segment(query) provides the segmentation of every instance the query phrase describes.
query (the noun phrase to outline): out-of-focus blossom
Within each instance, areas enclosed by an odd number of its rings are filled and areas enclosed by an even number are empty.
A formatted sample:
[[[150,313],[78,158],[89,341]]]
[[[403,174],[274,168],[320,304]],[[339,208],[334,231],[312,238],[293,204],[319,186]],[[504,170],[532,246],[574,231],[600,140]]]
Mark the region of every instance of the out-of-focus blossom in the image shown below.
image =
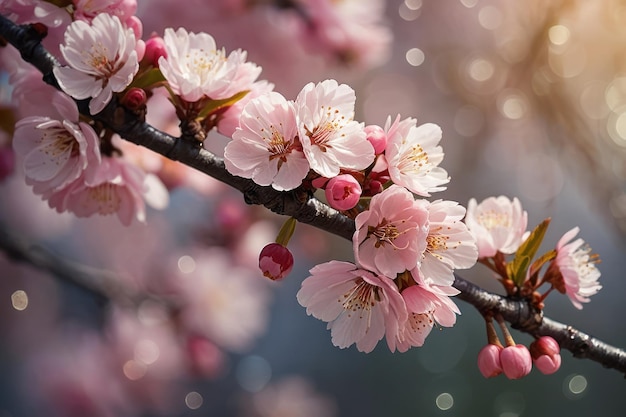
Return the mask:
[[[0,14],[7,17],[15,22],[20,24],[33,23],[39,23],[45,25],[47,32],[44,44],[53,53],[57,52],[57,48],[62,38],[62,34],[65,29],[71,22],[71,17],[65,8],[57,6],[48,1],[36,0],[3,0],[0,4]]]
[[[251,179],[259,185],[269,185],[278,190],[290,190],[299,186],[309,171],[309,164],[303,153],[298,137],[297,120],[293,103],[286,100],[280,93],[272,92],[252,100],[246,105],[240,120],[240,126],[233,135],[233,140],[227,144],[224,153],[225,165],[228,171],[232,174]]]
[[[465,214],[465,208],[453,201],[436,200],[428,205],[428,228],[427,245],[417,269],[422,277],[431,279],[438,285],[452,285],[454,280],[453,269],[469,269],[476,263],[477,257],[476,245],[473,237],[462,220]]]
[[[597,282],[601,275],[596,265],[599,261],[598,255],[590,254],[591,250],[585,243],[583,239],[579,238],[570,242],[579,232],[579,228],[575,227],[566,233],[558,242],[556,248],[557,252],[556,259],[553,261],[545,275],[545,279],[550,282],[558,291],[567,295],[574,306],[579,309],[582,309],[582,303],[586,303],[590,301],[589,297],[597,293],[603,287]]]
[[[233,351],[242,351],[250,347],[252,343],[265,329],[268,319],[269,292],[264,280],[259,279],[258,270],[242,267],[233,263],[229,252],[215,248],[188,255],[193,261],[193,268],[179,269],[172,277],[176,292],[185,300],[181,315],[182,323],[190,333],[203,335],[220,347]]]
[[[137,0],[73,0],[74,6],[74,18],[77,20],[83,20],[90,22],[100,14],[105,13],[119,18],[121,22],[125,22],[132,16],[134,16],[137,10]]]
[[[278,243],[272,243],[265,246],[259,254],[259,266],[264,276],[274,281],[281,280],[289,274],[292,270],[294,261],[292,253],[284,246]]]
[[[529,374],[532,368],[532,359],[528,348],[522,344],[518,344],[513,346],[507,346],[503,348],[500,354],[500,359],[502,370],[508,379],[519,379]]]
[[[374,161],[374,150],[372,145],[367,141],[363,124],[353,120],[354,114],[354,107],[356,98],[354,90],[346,84],[339,85],[335,80],[329,79],[317,84],[307,83],[296,98],[296,106],[300,127],[299,137],[305,154],[312,169],[323,177],[331,178],[339,174],[340,169],[364,170]]]
[[[47,193],[42,196],[48,200],[50,207],[55,208],[58,212],[69,211],[80,217],[88,217],[95,214],[104,215],[117,215],[123,225],[128,225],[135,219],[145,222],[145,207],[144,196],[150,199],[149,194],[152,192],[159,196],[156,200],[161,203],[160,199],[164,198],[168,195],[158,188],[160,183],[155,182],[152,189],[146,186],[146,174],[121,158],[104,158],[101,163],[87,175],[83,175],[65,187],[51,193]]]
[[[99,138],[91,126],[83,122],[79,122],[79,114],[75,102],[63,93],[57,92],[52,99],[52,106],[58,111],[60,120],[56,120],[49,117],[27,117],[17,122],[13,143],[13,147],[18,156],[23,160],[26,183],[33,186],[35,194],[48,194],[66,186],[80,177],[88,167],[95,168],[100,162]]]
[[[7,136],[0,128],[0,182],[13,174],[15,166],[15,153],[11,147],[10,143],[3,143],[5,142],[9,142],[2,139]]]
[[[443,191],[447,188],[442,186],[450,181],[447,172],[439,166],[444,156],[441,146],[438,145],[442,134],[440,127],[430,122],[416,127],[416,119],[408,118],[401,121],[399,115],[392,124],[390,116],[386,121],[385,129],[387,136],[387,143],[385,151],[385,156],[388,166],[389,175],[394,183],[405,187],[417,195],[428,197],[431,192]]]
[[[352,175],[346,174],[342,174],[330,179],[326,185],[325,192],[326,198],[330,206],[338,210],[348,210],[353,208],[358,204],[362,191],[360,184]]]
[[[333,344],[343,349],[356,343],[357,350],[370,353],[385,335],[389,344],[395,339],[400,325],[407,321],[407,312],[404,300],[393,281],[386,277],[381,277],[371,272],[357,267],[352,263],[336,261],[331,261],[316,266],[310,270],[311,275],[304,280],[296,296],[299,302],[306,310],[308,314],[328,323]]]
[[[65,32],[65,41],[61,48],[61,52],[69,66],[54,67],[53,71],[63,91],[76,99],[83,99],[92,98],[89,104],[90,114],[96,114],[103,110],[112,98],[113,92],[121,92],[130,84],[138,69],[138,56],[135,50],[136,40],[133,31],[124,27],[117,16],[101,13],[92,20],[91,25],[83,21],[74,21]]]
[[[243,413],[246,417],[277,417],[281,416],[298,417],[335,417],[337,413],[337,407],[331,399],[317,392],[308,380],[297,376],[289,376],[269,384],[259,392],[252,394],[251,398],[241,402],[244,408]]]
[[[397,185],[393,185],[383,192],[372,197],[369,209],[360,213],[356,218],[356,230],[353,236],[354,255],[358,264],[372,271],[378,271],[383,275],[394,279],[397,274],[415,268],[427,246],[428,226],[428,215],[427,202],[423,200],[415,200],[414,196],[406,189]]]
[[[489,378],[497,376],[502,373],[502,369],[500,357],[503,347],[501,346],[489,343],[479,351],[477,361],[479,370],[485,378]]]
[[[534,363],[541,373],[548,375],[554,373],[559,369],[561,364],[560,347],[558,343],[555,339],[549,336],[543,336],[532,342],[529,348]]]
[[[385,62],[390,54],[392,35],[388,27],[383,24],[385,8],[384,0],[344,0],[339,2],[330,0],[298,0],[295,6],[301,10],[297,25],[303,41],[309,48],[348,64],[354,64],[364,67],[369,67],[379,65]]]
[[[205,337],[193,334],[187,337],[186,344],[189,365],[192,372],[205,378],[211,378],[220,375],[226,364],[226,356],[219,347]]]
[[[166,55],[159,58],[159,67],[174,93],[178,95],[184,100],[190,102],[197,101],[205,96],[211,99],[223,99],[228,98],[240,92],[248,90],[261,72],[261,68],[254,64],[246,61],[247,53],[241,50],[232,51],[227,57],[224,49],[218,50],[214,38],[210,35],[203,32],[198,33],[188,32],[182,27],[175,31],[171,28],[167,28],[164,32]]]
[[[504,196],[490,197],[484,200],[479,205],[473,197],[468,203],[466,219],[465,221],[470,231],[475,237],[479,252],[478,257],[482,258],[494,256],[498,251],[507,254],[514,253],[524,240],[527,226],[527,212],[522,210],[520,201],[516,198],[511,200]]]

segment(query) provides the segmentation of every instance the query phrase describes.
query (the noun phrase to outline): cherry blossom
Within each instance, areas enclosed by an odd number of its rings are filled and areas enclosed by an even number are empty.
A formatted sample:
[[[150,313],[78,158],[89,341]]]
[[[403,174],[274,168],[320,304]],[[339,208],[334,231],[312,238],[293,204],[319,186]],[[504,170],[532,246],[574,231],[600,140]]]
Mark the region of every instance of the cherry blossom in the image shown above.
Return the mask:
[[[339,85],[336,80],[329,79],[317,84],[311,83],[305,85],[296,98],[296,105],[300,126],[299,136],[303,149],[312,169],[323,177],[331,178],[339,174],[340,169],[364,170],[374,161],[374,148],[367,140],[363,124],[353,120],[354,115],[355,93],[353,89],[345,84]]]
[[[272,280],[281,280],[289,274],[292,270],[294,261],[292,253],[284,246],[278,243],[272,243],[265,246],[259,255],[259,267],[263,273],[264,276]]]
[[[490,257],[499,252],[510,254],[516,251],[524,239],[527,226],[527,212],[522,210],[520,201],[515,197],[512,201],[503,195],[498,197],[489,197],[478,204],[475,198],[470,199],[467,209],[466,223],[468,228],[475,238],[479,253],[479,258]]]
[[[416,285],[410,286],[402,291],[402,296],[405,301],[408,313],[408,319],[400,329],[396,338],[390,344],[390,348],[393,352],[396,348],[401,352],[407,351],[411,347],[417,347],[422,346],[436,323],[446,327],[452,327],[456,321],[456,314],[460,314],[460,310],[450,298],[460,292],[451,286],[442,286],[434,284],[431,279],[416,279]]]
[[[399,115],[392,124],[390,116],[386,121],[385,129],[387,136],[387,145],[385,151],[385,156],[388,166],[389,175],[394,183],[405,187],[417,195],[428,197],[431,192],[443,191],[447,188],[442,186],[450,181],[448,175],[444,168],[439,167],[444,155],[442,149],[438,144],[441,139],[442,133],[440,127],[432,123],[416,126],[416,119],[408,118],[401,121]]]
[[[422,254],[418,272],[425,277],[433,279],[438,285],[450,285],[454,282],[453,270],[471,268],[477,261],[477,250],[474,238],[468,230],[466,225],[461,221],[465,214],[465,208],[453,201],[436,200],[428,205],[428,219],[429,223],[426,249]]]
[[[309,171],[309,164],[302,151],[298,137],[297,120],[293,103],[286,100],[280,93],[272,92],[250,101],[245,107],[240,120],[240,126],[233,135],[232,141],[227,144],[224,153],[226,169],[231,173],[246,178],[250,178],[259,185],[271,185],[278,190],[290,190],[299,186]]]
[[[388,342],[395,340],[399,325],[406,321],[407,315],[405,303],[396,286],[389,278],[379,276],[369,271],[357,267],[352,263],[337,261],[332,261],[316,266],[310,270],[311,275],[304,280],[297,294],[298,301],[306,310],[308,314],[328,323],[333,344],[343,349],[356,343],[357,350],[364,352],[371,352],[385,335]]]
[[[372,271],[377,271],[388,277],[395,278],[396,274],[415,268],[427,246],[428,226],[428,203],[424,200],[416,200],[410,192],[404,188],[397,185],[393,185],[383,192],[372,197],[369,209],[362,212],[355,218],[356,230],[353,236],[353,244],[355,256],[358,264]]]
[[[63,188],[43,195],[48,201],[50,207],[55,208],[58,212],[69,211],[80,217],[88,217],[95,214],[104,215],[117,215],[123,225],[128,225],[135,219],[145,222],[145,208],[144,195],[152,191],[156,192],[159,196],[167,196],[158,189],[154,189],[161,183],[155,182],[151,191],[145,184],[146,174],[135,166],[130,164],[121,158],[104,158],[101,163],[93,170],[82,176]]]
[[[519,379],[529,374],[532,369],[532,360],[530,352],[528,348],[521,344],[505,346],[500,353],[500,360],[503,372],[508,379]]]
[[[189,32],[182,27],[175,31],[171,28],[167,28],[164,32],[166,55],[159,58],[159,67],[173,92],[184,100],[190,102],[198,101],[205,96],[214,99],[226,99],[242,91],[248,90],[261,72],[261,68],[254,64],[246,61],[247,53],[241,50],[232,51],[227,57],[224,49],[217,49],[214,37],[204,32],[197,33]]]
[[[138,70],[138,60],[135,36],[133,31],[124,27],[117,16],[102,13],[96,16],[90,24],[80,20],[72,22],[65,33],[65,43],[61,47],[61,52],[69,66],[54,67],[53,72],[63,91],[76,99],[92,98],[89,104],[90,114],[96,114],[103,110],[112,98],[113,92],[121,92],[129,85]]]
[[[225,250],[216,247],[208,250],[203,248],[201,253],[193,249],[185,256],[192,260],[193,268],[178,269],[170,277],[175,293],[185,300],[184,307],[180,313],[181,322],[187,331],[205,336],[218,346],[233,351],[242,351],[248,348],[256,338],[265,330],[268,319],[270,295],[265,284],[266,280],[260,279],[258,269],[251,269],[233,263],[231,255]]]
[[[597,293],[602,287],[598,282],[600,273],[595,264],[599,262],[597,255],[590,254],[591,251],[589,247],[585,245],[584,240],[580,238],[570,242],[579,232],[579,228],[575,227],[563,235],[563,236],[558,242],[556,247],[557,253],[556,258],[546,274],[546,280],[550,281],[558,291],[567,295],[574,306],[579,309],[582,309],[582,303],[589,303],[589,297]]]
[[[542,336],[530,344],[529,348],[534,364],[540,372],[546,375],[553,374],[560,368],[561,362],[560,347],[554,338],[547,336]]]
[[[96,133],[91,126],[83,122],[79,122],[79,114],[75,102],[63,93],[57,92],[52,99],[52,107],[58,111],[60,120],[47,117],[32,116],[24,118],[17,123],[13,143],[14,150],[23,160],[26,183],[33,186],[35,194],[43,194],[52,192],[67,185],[71,182],[79,178],[88,167],[97,166],[100,162],[99,139]]]
[[[489,343],[479,351],[477,361],[479,370],[485,378],[489,378],[497,376],[502,373],[502,368],[500,358],[503,346]]]

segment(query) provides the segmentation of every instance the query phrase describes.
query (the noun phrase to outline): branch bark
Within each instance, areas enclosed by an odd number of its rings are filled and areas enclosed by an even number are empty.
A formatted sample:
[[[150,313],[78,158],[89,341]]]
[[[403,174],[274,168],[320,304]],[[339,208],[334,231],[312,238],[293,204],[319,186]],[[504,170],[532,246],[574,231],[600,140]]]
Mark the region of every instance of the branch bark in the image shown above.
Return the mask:
[[[160,131],[140,120],[114,100],[100,113],[94,116],[89,115],[87,101],[77,101],[80,112],[98,121],[127,140],[150,149],[166,157],[194,168],[242,192],[246,203],[262,205],[276,213],[293,217],[300,222],[308,224],[351,241],[355,228],[354,221],[302,191],[280,192],[270,187],[259,186],[250,180],[231,175],[225,168],[223,160],[202,148],[198,142],[177,138]],[[549,335],[557,340],[562,348],[571,351],[575,357],[590,359],[626,375],[626,351],[603,342],[568,325],[543,317],[542,312],[532,308],[527,302],[515,300],[486,291],[457,275],[454,285],[460,292],[458,298],[472,305],[481,313],[499,313],[512,327],[535,336]],[[59,88],[51,69],[59,62],[42,47],[40,34],[29,25],[18,25],[0,15],[0,35],[19,50],[23,59],[36,67],[43,75],[43,80],[54,87]],[[14,254],[28,249],[21,245],[15,245],[6,239],[0,239],[0,246],[6,251],[14,251],[13,257],[77,281],[78,285],[82,285],[107,297],[111,296],[106,288],[105,280],[84,280],[84,271],[77,265],[65,264],[61,270],[54,266],[55,261],[47,254],[43,263],[29,256]],[[98,282],[98,285],[89,285],[84,282]]]

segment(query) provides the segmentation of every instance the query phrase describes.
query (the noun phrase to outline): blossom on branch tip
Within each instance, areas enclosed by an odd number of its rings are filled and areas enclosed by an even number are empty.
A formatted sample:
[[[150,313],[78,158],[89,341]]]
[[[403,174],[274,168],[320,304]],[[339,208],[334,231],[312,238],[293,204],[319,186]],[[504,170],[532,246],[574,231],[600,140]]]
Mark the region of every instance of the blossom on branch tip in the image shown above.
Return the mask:
[[[53,71],[62,90],[75,99],[83,99],[92,98],[89,104],[90,114],[96,114],[103,110],[112,98],[113,92],[121,92],[130,84],[138,70],[138,56],[135,50],[136,42],[133,31],[124,27],[118,17],[104,13],[96,16],[90,24],[83,21],[74,21],[67,29],[65,33],[65,43],[60,46],[61,52],[69,66],[54,67]]]
[[[187,102],[196,102],[205,96],[215,100],[228,98],[236,94],[249,89],[260,73],[262,69],[255,64],[246,61],[247,53],[241,50],[232,51],[227,57],[224,48],[218,50],[214,38],[210,35],[203,32],[198,33],[188,32],[182,27],[175,31],[171,28],[167,28],[164,32],[166,55],[159,58],[158,63],[161,71],[173,92]]]
[[[470,231],[475,237],[479,253],[479,258],[492,257],[498,252],[506,254],[511,254],[515,252],[524,240],[527,226],[527,212],[522,210],[520,201],[515,197],[512,201],[504,196],[490,197],[484,200],[479,205],[474,197],[469,201],[465,223]]]
[[[430,123],[416,126],[416,119],[408,118],[401,121],[399,115],[392,124],[389,116],[386,123],[385,128],[387,135],[387,143],[385,151],[385,156],[388,166],[389,175],[394,183],[405,187],[417,195],[428,197],[431,192],[443,191],[447,188],[441,185],[448,183],[450,179],[446,171],[439,166],[444,156],[442,149],[438,144],[441,139],[442,133],[440,126]]]
[[[298,135],[297,120],[293,103],[286,100],[280,93],[272,92],[250,101],[245,107],[240,119],[240,125],[236,130],[231,141],[225,146],[224,159],[226,168],[231,174],[252,179],[255,183],[265,186],[270,185],[280,191],[293,189],[299,186],[309,171],[309,164],[302,151]]]
[[[570,242],[579,233],[579,228],[575,227],[563,235],[556,245],[557,254],[545,275],[545,280],[551,283],[558,291],[567,295],[574,306],[579,309],[582,309],[582,303],[590,302],[589,297],[597,293],[603,287],[597,282],[600,276],[600,272],[595,265],[599,262],[598,256],[594,254],[590,254],[591,249],[585,245],[584,240],[580,238]]]
[[[388,342],[395,340],[400,324],[407,320],[407,310],[403,299],[393,281],[387,277],[381,276],[360,268],[351,263],[338,261],[332,261],[316,266],[310,270],[311,275],[304,280],[297,294],[298,302],[305,308],[308,314],[328,323],[328,327],[331,331],[332,342],[336,347],[345,348],[356,343],[357,349],[363,352],[371,352],[382,338],[386,336]]]
[[[346,84],[339,84],[334,80],[330,79],[316,84],[310,82],[301,90],[296,99],[296,107],[299,120],[299,134],[303,149],[312,169],[323,177],[331,178],[339,174],[340,169],[362,170],[368,167],[374,160],[374,148],[367,140],[363,124],[353,120],[356,96],[354,90]]]
[[[355,220],[356,231],[353,236],[353,245],[355,257],[358,264],[371,271],[376,271],[385,276],[393,278],[398,274],[416,267],[427,245],[428,227],[428,215],[427,202],[423,200],[415,200],[414,196],[406,189],[393,184],[391,187],[372,197],[369,208],[358,215]]]

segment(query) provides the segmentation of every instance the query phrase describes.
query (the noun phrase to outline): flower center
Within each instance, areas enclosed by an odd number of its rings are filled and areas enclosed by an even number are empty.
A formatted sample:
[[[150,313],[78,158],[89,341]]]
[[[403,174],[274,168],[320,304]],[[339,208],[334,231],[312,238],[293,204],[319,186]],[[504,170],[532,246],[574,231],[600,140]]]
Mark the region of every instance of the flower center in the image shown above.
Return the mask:
[[[54,127],[52,128],[48,128],[44,130],[40,140],[44,146],[41,149],[45,154],[55,158],[68,152],[70,157],[76,157],[79,153],[79,145],[74,136],[63,127]]]
[[[478,223],[487,229],[490,230],[501,227],[504,228],[510,228],[512,223],[511,221],[511,217],[507,214],[493,210],[489,210],[487,211],[483,211],[478,214],[477,219]]]
[[[376,240],[375,244],[376,249],[387,244],[391,245],[395,249],[404,249],[398,247],[394,244],[394,240],[403,234],[394,223],[389,223],[384,217],[381,222],[376,227],[370,226],[368,228],[368,237],[373,236]]]
[[[380,299],[379,288],[366,282],[362,278],[358,278],[353,288],[344,294],[340,300],[338,300],[342,305],[345,311],[347,311],[348,317],[350,317],[354,314],[359,314],[359,318],[363,318],[365,314],[370,315],[372,309]]]
[[[423,171],[427,173],[430,171],[430,167],[428,155],[424,150],[420,144],[415,144],[403,153],[398,164],[398,169],[402,172],[410,172],[419,173]]]
[[[119,186],[111,183],[104,183],[97,186],[89,188],[87,192],[88,200],[92,203],[96,205],[98,213],[102,215],[106,215],[116,213],[119,209],[121,205],[121,198],[119,192]]]

